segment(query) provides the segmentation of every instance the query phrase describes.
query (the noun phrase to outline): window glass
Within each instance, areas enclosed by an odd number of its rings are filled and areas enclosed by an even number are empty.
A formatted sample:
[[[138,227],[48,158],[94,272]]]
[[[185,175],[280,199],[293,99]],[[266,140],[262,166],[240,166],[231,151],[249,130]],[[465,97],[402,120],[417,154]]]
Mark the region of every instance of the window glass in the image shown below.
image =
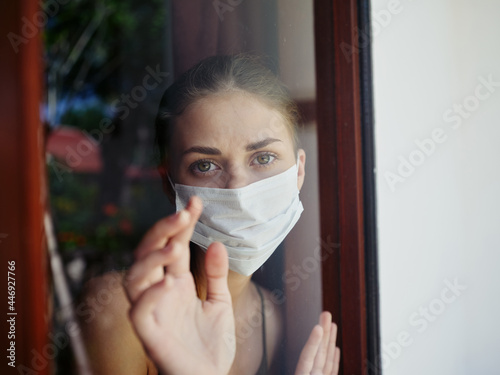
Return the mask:
[[[315,254],[320,249],[317,158],[315,120],[315,75],[312,1],[288,0],[260,1],[173,1],[157,0],[97,1],[83,0],[62,4],[46,1],[45,8],[50,17],[45,30],[46,92],[43,105],[44,117],[47,125],[51,208],[56,227],[59,250],[63,258],[68,282],[76,299],[86,281],[110,271],[127,269],[133,262],[133,251],[146,231],[158,220],[176,211],[164,192],[161,178],[157,171],[158,156],[154,148],[154,121],[163,91],[181,74],[203,58],[214,55],[248,52],[264,56],[266,63],[285,83],[300,110],[299,144],[306,152],[306,179],[300,195],[304,208],[301,219],[272,257],[252,277],[272,294],[266,314],[269,320],[280,310],[285,331],[278,362],[279,370],[291,374],[303,346],[321,311],[320,261]],[[73,356],[68,347],[58,353],[57,368],[59,373],[69,373]],[[54,332],[66,334],[63,310],[56,298],[54,308]],[[84,306],[98,311],[108,302],[104,299]]]

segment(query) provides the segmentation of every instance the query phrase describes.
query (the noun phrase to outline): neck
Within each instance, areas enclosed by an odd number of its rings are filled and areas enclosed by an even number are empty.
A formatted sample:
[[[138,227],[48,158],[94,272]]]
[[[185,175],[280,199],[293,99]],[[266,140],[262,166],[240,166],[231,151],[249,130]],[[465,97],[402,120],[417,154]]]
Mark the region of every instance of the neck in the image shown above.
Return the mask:
[[[245,298],[251,291],[251,276],[245,276],[237,273],[229,269],[228,279],[228,283],[229,291],[232,297],[233,309],[236,310],[236,307],[240,305],[242,300],[245,300]]]

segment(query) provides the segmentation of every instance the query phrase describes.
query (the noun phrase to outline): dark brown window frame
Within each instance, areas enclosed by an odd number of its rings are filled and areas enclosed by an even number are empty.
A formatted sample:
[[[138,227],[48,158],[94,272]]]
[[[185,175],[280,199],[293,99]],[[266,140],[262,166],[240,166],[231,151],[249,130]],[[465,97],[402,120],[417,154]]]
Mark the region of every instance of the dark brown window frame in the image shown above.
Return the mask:
[[[375,208],[375,191],[373,133],[369,7],[369,0],[314,0],[317,93],[317,104],[316,111],[318,134],[321,234],[323,240],[341,244],[339,250],[332,255],[324,253],[326,260],[322,263],[323,309],[332,311],[334,319],[339,325],[338,342],[342,350],[340,374],[379,374],[378,282],[377,275]]]

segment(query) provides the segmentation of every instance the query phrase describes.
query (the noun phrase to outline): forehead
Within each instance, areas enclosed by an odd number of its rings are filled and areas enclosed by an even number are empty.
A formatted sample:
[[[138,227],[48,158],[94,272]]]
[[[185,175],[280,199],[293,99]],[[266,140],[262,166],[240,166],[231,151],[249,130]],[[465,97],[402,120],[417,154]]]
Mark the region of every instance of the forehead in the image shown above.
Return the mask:
[[[252,95],[242,92],[228,92],[223,94],[212,95],[198,100],[190,105],[182,115],[177,118],[175,122],[172,142],[174,146],[185,147],[195,143],[217,147],[225,144],[229,146],[250,141],[254,142],[271,137],[279,139],[293,147],[291,131],[280,112]]]

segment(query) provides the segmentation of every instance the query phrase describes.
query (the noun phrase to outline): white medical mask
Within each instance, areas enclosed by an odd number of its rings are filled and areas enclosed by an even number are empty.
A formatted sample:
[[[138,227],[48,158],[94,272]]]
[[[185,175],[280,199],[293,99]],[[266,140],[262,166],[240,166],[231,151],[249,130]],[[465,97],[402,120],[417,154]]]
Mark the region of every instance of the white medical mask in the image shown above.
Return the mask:
[[[176,193],[176,208],[178,212],[185,208],[191,196],[196,195],[202,199],[204,208],[196,225],[191,241],[206,249],[212,243],[216,241],[223,243],[228,251],[229,263],[229,268],[238,273],[248,276],[257,270],[272,254],[297,222],[303,210],[297,186],[297,164],[279,174],[236,189],[209,188],[176,184],[173,186]]]

